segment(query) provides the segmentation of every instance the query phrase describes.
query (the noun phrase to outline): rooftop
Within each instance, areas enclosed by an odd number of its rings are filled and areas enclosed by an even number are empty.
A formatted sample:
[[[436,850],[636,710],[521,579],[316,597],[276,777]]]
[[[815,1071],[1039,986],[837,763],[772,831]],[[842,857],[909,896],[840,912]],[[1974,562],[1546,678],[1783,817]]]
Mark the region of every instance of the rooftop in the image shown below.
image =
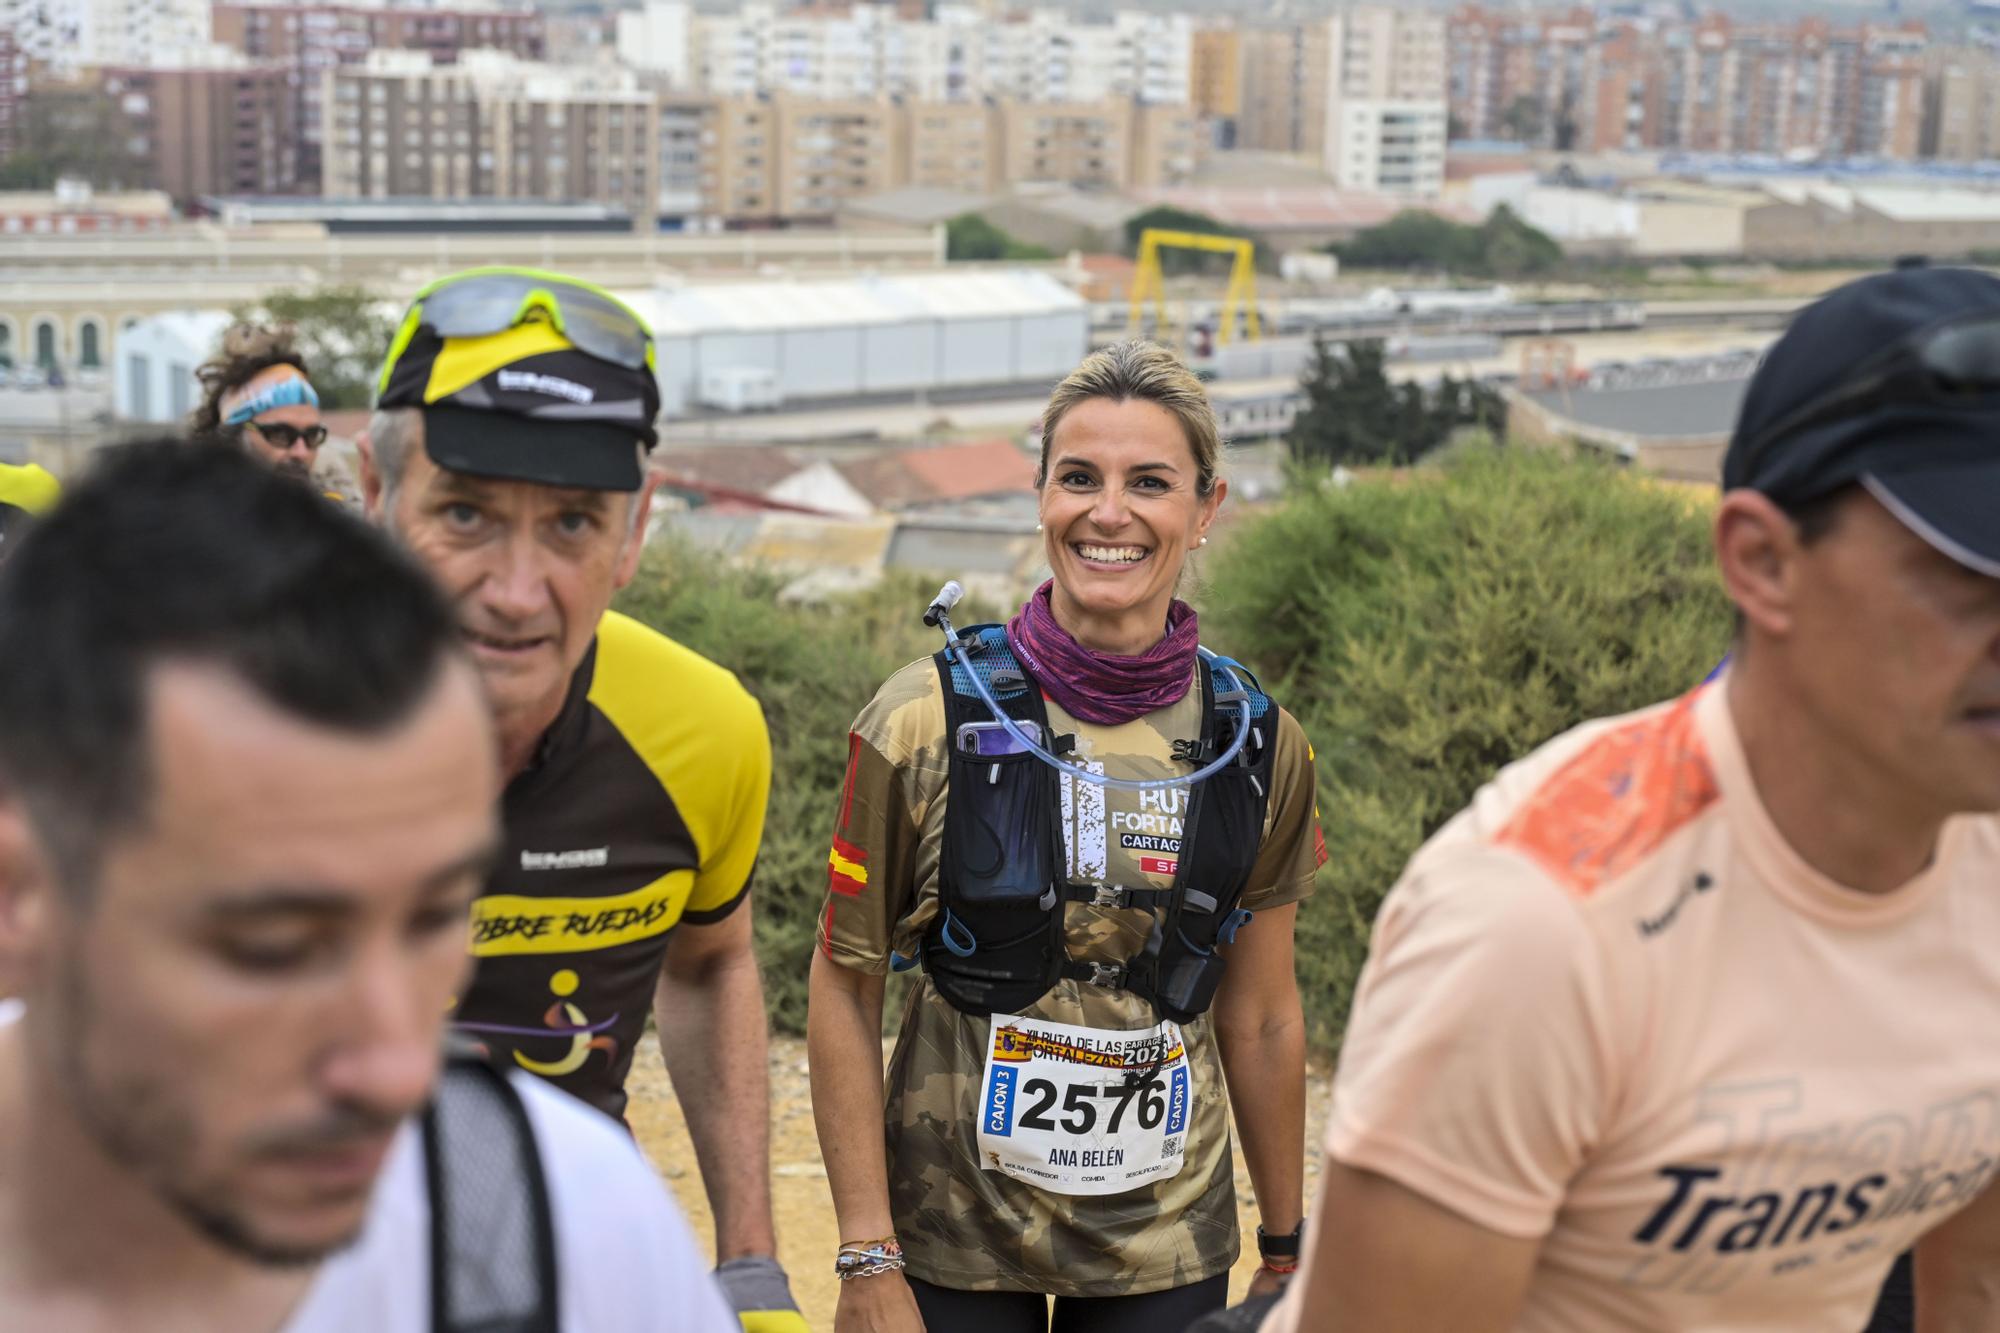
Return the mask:
[[[982,496],[1027,493],[1033,489],[1037,462],[1011,440],[999,439],[971,443],[901,450],[836,464],[844,479],[877,508],[889,510],[966,500]]]
[[[1525,395],[1551,413],[1584,426],[1631,435],[1642,440],[1726,437],[1733,429],[1750,379],[1746,378],[1703,380],[1657,386],[1602,389],[1582,388],[1535,391]]]
[[[659,338],[709,333],[828,328],[904,323],[914,319],[967,319],[1053,314],[1082,309],[1082,299],[1049,275],[1025,269],[980,270],[882,275],[830,281],[769,281],[665,287],[618,293],[646,318]]]
[[[934,225],[982,208],[992,201],[988,197],[955,191],[918,187],[908,187],[867,196],[844,202],[838,210],[840,214],[914,226]]]
[[[1415,201],[1400,197],[1324,188],[1225,189],[1205,187],[1160,187],[1133,191],[1134,197],[1149,205],[1164,205],[1202,213],[1225,223],[1263,231],[1357,229],[1379,225],[1407,209],[1421,209],[1459,222],[1476,223],[1480,219],[1474,211],[1455,205]]]
[[[760,494],[798,472],[804,465],[799,458],[779,446],[761,445],[665,447],[655,451],[651,465],[666,478]]]

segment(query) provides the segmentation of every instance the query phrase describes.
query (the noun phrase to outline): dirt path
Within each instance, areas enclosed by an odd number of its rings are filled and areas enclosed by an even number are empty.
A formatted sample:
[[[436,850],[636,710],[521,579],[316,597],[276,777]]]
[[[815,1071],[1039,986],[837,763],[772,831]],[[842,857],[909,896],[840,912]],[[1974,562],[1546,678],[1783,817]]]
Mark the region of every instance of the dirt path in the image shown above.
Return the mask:
[[[774,1201],[781,1260],[791,1276],[794,1292],[812,1330],[830,1330],[838,1286],[830,1271],[839,1239],[812,1117],[804,1042],[794,1039],[773,1039],[770,1063],[773,1101],[772,1157]],[[712,1243],[712,1226],[681,1111],[649,1034],[636,1057],[630,1081],[629,1119],[643,1149],[671,1186],[705,1246]],[[1309,1203],[1316,1189],[1327,1098],[1327,1078],[1318,1073],[1309,1081],[1306,1197]],[[1256,1265],[1253,1237],[1256,1220],[1248,1178],[1239,1158],[1236,1178],[1245,1251],[1232,1275],[1232,1301],[1240,1298]]]

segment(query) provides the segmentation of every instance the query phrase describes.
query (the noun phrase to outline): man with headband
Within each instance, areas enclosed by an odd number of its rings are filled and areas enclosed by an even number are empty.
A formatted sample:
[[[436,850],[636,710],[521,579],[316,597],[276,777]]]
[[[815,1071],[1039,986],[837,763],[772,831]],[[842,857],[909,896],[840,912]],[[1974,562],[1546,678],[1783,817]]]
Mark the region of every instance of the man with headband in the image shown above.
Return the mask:
[[[270,328],[238,323],[225,333],[220,354],[196,370],[206,392],[192,420],[195,433],[234,441],[279,472],[316,486],[328,499],[358,505],[358,487],[320,460],[319,451],[327,437],[318,397],[289,327]]]
[[[1862,1328],[1894,1257],[1912,1246],[1920,1327],[1941,1332],[2000,1327],[2000,837],[2000,277],[1976,271],[1914,268],[1860,279],[1802,312],[1756,372],[1730,445],[1714,533],[1720,575],[1740,619],[1731,664],[1683,699],[1574,730],[1505,770],[1419,852],[1379,913],[1336,1075],[1325,1172],[1301,1275],[1266,1330],[1449,1329],[1464,1333],[1567,1329],[1798,1331]]]

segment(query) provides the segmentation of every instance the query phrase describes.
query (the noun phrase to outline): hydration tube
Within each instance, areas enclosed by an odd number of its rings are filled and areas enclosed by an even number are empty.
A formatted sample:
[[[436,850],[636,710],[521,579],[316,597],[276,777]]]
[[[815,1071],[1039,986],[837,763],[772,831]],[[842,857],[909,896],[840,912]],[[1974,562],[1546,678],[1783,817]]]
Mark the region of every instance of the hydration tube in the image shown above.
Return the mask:
[[[1035,741],[997,702],[975,668],[969,655],[950,622],[948,612],[963,596],[963,587],[955,580],[946,583],[924,614],[925,624],[942,629],[948,648],[966,674],[978,696],[1010,736],[1028,752],[1063,775],[1100,787],[1131,791],[1150,791],[1194,786],[1233,762],[1244,747],[1252,728],[1250,701],[1239,698],[1236,734],[1231,744],[1217,759],[1187,776],[1148,780],[1121,779],[1094,773],[1078,764],[1067,763]],[[1197,650],[1211,660],[1216,655],[1205,649]]]

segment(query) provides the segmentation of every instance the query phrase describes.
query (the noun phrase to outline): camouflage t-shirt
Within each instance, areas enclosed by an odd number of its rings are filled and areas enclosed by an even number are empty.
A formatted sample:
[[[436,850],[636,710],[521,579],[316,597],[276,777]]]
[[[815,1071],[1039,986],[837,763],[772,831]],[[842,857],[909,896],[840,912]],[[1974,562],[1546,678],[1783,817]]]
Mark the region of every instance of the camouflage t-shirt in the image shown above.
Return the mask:
[[[1227,1270],[1239,1253],[1230,1132],[1222,1068],[1207,1014],[1183,1026],[1194,1093],[1183,1168],[1171,1178],[1110,1195],[1059,1195],[982,1167],[975,1142],[990,1023],[952,1008],[924,978],[906,1011],[887,1079],[887,1132],[892,1210],[911,1274],[930,1283],[963,1290],[1025,1290],[1084,1298],[1143,1293],[1195,1283]],[[928,658],[892,676],[854,724],[819,946],[836,963],[872,974],[885,972],[893,953],[912,958],[936,911],[948,765],[944,698],[936,667]],[[1187,791],[1132,792],[1064,779],[1060,796],[1070,878],[1080,884],[1170,886]],[[1280,709],[1270,795],[1258,860],[1240,905],[1254,912],[1293,903],[1309,895],[1325,850],[1318,831],[1310,748],[1296,720]],[[1052,731],[1077,735],[1074,759],[1115,778],[1154,779],[1187,771],[1170,759],[1172,740],[1200,735],[1200,691],[1193,690],[1179,703],[1122,726],[1089,725],[1047,704]],[[1149,1027],[1158,1021],[1148,1002],[1133,994],[1066,979],[1022,1013],[1027,1017],[1118,1032]],[[1144,947],[1151,911],[1070,903],[1066,910],[1067,950],[1078,961],[1124,962]]]

